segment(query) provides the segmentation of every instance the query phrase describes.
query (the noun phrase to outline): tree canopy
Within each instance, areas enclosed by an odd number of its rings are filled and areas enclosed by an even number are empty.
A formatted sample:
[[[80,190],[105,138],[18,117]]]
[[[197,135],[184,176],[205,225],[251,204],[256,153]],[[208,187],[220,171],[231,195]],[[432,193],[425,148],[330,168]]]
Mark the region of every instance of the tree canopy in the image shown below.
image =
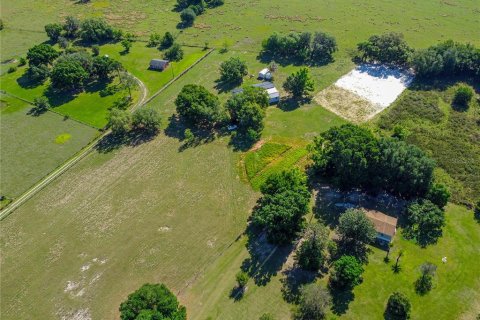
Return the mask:
[[[237,84],[241,83],[243,81],[243,77],[247,75],[248,73],[246,62],[242,60],[238,57],[232,57],[227,60],[221,63],[220,68],[220,80],[223,82]]]
[[[107,23],[104,19],[98,18],[89,18],[84,20],[81,24],[81,31],[80,35],[83,41],[88,42],[99,42],[108,41],[114,39],[115,33],[114,28]]]
[[[226,114],[218,98],[204,87],[199,85],[190,84],[183,87],[175,101],[177,113],[188,121],[199,127],[212,127],[217,123],[225,120]]]
[[[126,133],[130,130],[131,126],[131,115],[129,111],[112,108],[107,118],[108,122],[107,127],[111,129],[114,135],[122,135]]]
[[[300,290],[300,300],[297,313],[296,315],[296,319],[303,320],[320,320],[325,319],[327,312],[330,307],[332,303],[332,298],[328,290],[322,286],[313,282],[312,284],[304,285]]]
[[[331,278],[332,284],[339,287],[346,288],[351,288],[361,283],[362,279],[362,274],[364,270],[361,264],[354,256],[350,256],[344,255],[334,262],[333,267]]]
[[[324,265],[325,259],[325,250],[327,246],[328,241],[329,231],[327,227],[318,223],[315,223],[308,226],[304,234],[304,240],[299,247],[296,252],[295,259],[299,266],[306,270],[317,271]]]
[[[187,320],[186,310],[184,306],[180,305],[174,294],[163,284],[145,284],[133,293],[128,296],[127,300],[121,303],[120,308],[120,318],[123,320],[147,320],[160,319],[183,320]]]
[[[409,63],[413,50],[408,46],[401,33],[391,32],[380,35],[373,35],[367,41],[359,43],[357,47],[362,56],[361,55],[362,60],[372,62],[386,63],[403,66]]]
[[[164,54],[164,58],[171,61],[179,61],[183,59],[184,54],[183,50],[179,44],[175,43],[171,45],[169,49],[166,50]]]
[[[402,293],[398,292],[393,292],[390,296],[388,300],[386,309],[385,313],[391,318],[389,319],[398,320],[410,319],[411,306],[410,302],[406,296]]]
[[[444,211],[430,201],[428,200],[421,200],[411,203],[407,208],[406,214],[407,218],[407,226],[404,230],[406,236],[408,237],[415,238],[420,245],[424,246],[428,244],[435,243],[442,234],[442,229],[445,224],[445,216]]]
[[[373,190],[385,190],[404,197],[424,196],[431,186],[433,178],[434,161],[427,157],[424,152],[417,147],[395,139],[377,139],[368,129],[349,124],[331,128],[314,139],[313,143],[309,148],[313,163],[312,168],[321,175],[331,178],[333,182],[343,188],[361,187]]]
[[[59,52],[56,51],[51,45],[47,44],[39,44],[41,45],[36,45],[29,49],[27,53],[27,59],[30,65],[38,66],[41,65],[49,65],[59,56]]]
[[[160,129],[161,119],[160,115],[156,109],[143,107],[138,109],[133,113],[132,120],[132,127],[137,130],[142,130],[148,133],[155,133]]]
[[[294,98],[301,98],[302,96],[310,94],[314,89],[314,81],[311,76],[308,68],[302,68],[296,72],[295,72],[288,76],[283,86],[286,92],[290,93]]]
[[[365,251],[366,244],[370,244],[375,240],[377,233],[373,224],[362,210],[356,209],[348,209],[339,217],[338,233],[341,239],[342,244],[347,247],[352,254],[359,255],[361,256]]]
[[[89,74],[78,60],[66,59],[67,60],[58,61],[54,66],[50,76],[53,87],[57,89],[64,90],[69,90],[82,88],[84,84],[84,81],[88,79],[90,75]]]
[[[50,39],[51,41],[56,42],[61,35],[62,31],[63,31],[63,27],[61,24],[57,23],[53,23],[45,25],[45,31]]]
[[[258,225],[265,228],[267,233],[268,238],[272,243],[285,244],[291,242],[303,228],[304,222],[304,216],[307,212],[310,199],[310,193],[307,186],[307,180],[305,174],[298,169],[291,169],[291,170],[273,174],[267,178],[266,182],[262,185],[261,189],[263,196],[258,202],[253,214],[253,222]]]

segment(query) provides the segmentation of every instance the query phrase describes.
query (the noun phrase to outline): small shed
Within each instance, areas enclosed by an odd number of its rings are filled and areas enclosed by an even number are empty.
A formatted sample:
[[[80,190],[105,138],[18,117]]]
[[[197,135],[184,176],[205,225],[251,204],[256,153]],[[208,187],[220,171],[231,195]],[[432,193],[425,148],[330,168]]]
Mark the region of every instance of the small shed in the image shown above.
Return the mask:
[[[168,60],[156,59],[152,59],[150,62],[150,66],[149,68],[153,70],[158,70],[162,71],[168,67],[169,63],[169,61]]]
[[[261,70],[258,75],[258,79],[267,80],[271,80],[272,78],[272,74],[268,68],[265,68]]]
[[[274,88],[267,89],[266,91],[269,97],[269,103],[271,104],[275,104],[279,102],[280,100],[280,94],[278,90],[274,87]]]
[[[275,88],[274,84],[270,82],[263,82],[256,84],[252,85],[252,87],[255,87],[263,89],[268,95],[270,104],[275,104],[279,102],[280,100],[280,95],[279,91]],[[235,88],[232,92],[233,95],[239,94],[243,92],[243,88]]]
[[[398,220],[397,218],[389,216],[381,212],[373,210],[366,210],[365,214],[374,225],[375,229],[377,232],[377,240],[382,243],[388,244],[392,242],[393,238],[396,233],[396,228]]]

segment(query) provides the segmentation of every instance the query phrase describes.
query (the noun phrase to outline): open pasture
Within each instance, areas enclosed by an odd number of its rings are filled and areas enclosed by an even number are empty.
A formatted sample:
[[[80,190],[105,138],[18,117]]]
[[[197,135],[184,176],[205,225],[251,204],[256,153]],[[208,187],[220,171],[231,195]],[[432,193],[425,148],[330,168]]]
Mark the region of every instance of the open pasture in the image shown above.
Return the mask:
[[[97,135],[98,131],[92,128],[52,112],[47,112],[38,117],[28,114],[32,106],[22,101],[2,93],[0,97],[1,101],[0,125],[1,141],[0,174],[0,194],[10,198],[15,198],[43,177],[72,156],[82,148]]]

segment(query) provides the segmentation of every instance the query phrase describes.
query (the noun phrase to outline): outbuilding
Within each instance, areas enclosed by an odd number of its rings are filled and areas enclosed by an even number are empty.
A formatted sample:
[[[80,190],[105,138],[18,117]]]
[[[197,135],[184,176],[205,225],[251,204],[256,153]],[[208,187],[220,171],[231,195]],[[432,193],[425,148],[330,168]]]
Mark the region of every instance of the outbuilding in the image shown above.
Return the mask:
[[[169,63],[169,61],[168,60],[156,59],[152,59],[150,62],[150,66],[149,68],[153,70],[158,70],[162,71],[168,67]]]
[[[267,82],[262,82],[251,86],[256,87],[263,89],[267,94],[269,98],[269,103],[271,104],[275,104],[279,102],[280,100],[280,95],[279,91],[275,88],[274,84],[266,81]],[[236,95],[244,91],[243,90],[242,88],[237,88],[233,90],[232,89],[232,94]]]
[[[366,210],[365,213],[368,218],[374,225],[375,229],[377,232],[377,241],[384,244],[388,244],[392,242],[393,238],[396,233],[396,228],[398,220],[397,218],[389,216],[381,212],[373,210]]]
[[[272,74],[268,68],[265,68],[261,70],[258,75],[258,79],[265,80],[271,80],[272,78]]]

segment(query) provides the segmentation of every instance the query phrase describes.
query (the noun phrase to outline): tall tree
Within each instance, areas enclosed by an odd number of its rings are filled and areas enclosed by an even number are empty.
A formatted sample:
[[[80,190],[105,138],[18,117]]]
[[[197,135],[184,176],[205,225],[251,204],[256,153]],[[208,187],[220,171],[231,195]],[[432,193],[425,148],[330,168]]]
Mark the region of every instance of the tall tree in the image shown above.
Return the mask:
[[[310,94],[314,89],[314,80],[311,78],[310,73],[308,68],[301,68],[300,70],[292,74],[288,77],[282,87],[295,98],[301,98],[302,96]]]
[[[30,65],[38,66],[41,65],[49,65],[59,56],[59,52],[56,51],[51,45],[47,44],[39,44],[41,45],[36,45],[29,49],[27,53],[27,59]]]
[[[329,233],[328,228],[318,223],[314,223],[308,226],[304,234],[303,241],[297,250],[295,257],[295,259],[300,266],[304,269],[313,271],[317,271],[324,265],[325,259],[325,251],[327,246]]]
[[[303,286],[300,290],[300,301],[297,312],[296,318],[302,320],[320,320],[325,319],[327,314],[328,310],[332,303],[332,298],[328,290],[320,285],[315,283]]]
[[[220,64],[220,72],[221,76],[220,79],[222,82],[229,83],[238,84],[243,81],[243,77],[247,75],[248,73],[246,62],[242,60],[238,57],[232,57]]]
[[[63,27],[61,24],[57,23],[53,23],[45,25],[45,31],[52,42],[57,42],[57,41],[61,34],[63,29]]]

